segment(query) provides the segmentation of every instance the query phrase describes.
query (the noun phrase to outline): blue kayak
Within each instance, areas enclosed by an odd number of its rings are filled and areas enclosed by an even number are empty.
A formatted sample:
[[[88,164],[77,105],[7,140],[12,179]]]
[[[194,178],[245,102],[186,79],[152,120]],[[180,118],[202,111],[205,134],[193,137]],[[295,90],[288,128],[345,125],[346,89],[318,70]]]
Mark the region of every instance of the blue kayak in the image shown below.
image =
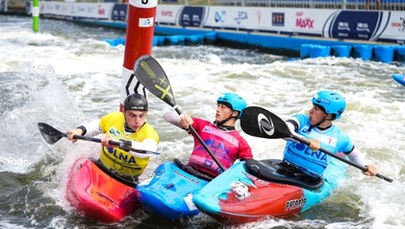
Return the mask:
[[[186,217],[197,215],[199,211],[194,204],[192,199],[194,194],[208,183],[209,178],[193,170],[189,167],[184,165],[176,159],[175,162],[168,161],[157,167],[153,174],[152,178],[142,181],[137,187],[139,200],[144,209],[150,213],[164,218],[171,221]]]
[[[392,76],[395,81],[404,86],[405,86],[405,76],[401,74],[393,74]]]
[[[280,160],[273,159],[267,160],[256,160],[252,159],[243,161],[237,163],[210,182],[195,194],[193,200],[199,210],[226,224],[237,224],[255,221],[268,217],[268,216],[281,218],[300,213],[320,203],[328,197],[338,186],[338,184],[346,175],[347,164],[333,158],[332,157],[330,163],[324,173],[324,177],[315,179],[304,174],[297,169],[293,169]]]

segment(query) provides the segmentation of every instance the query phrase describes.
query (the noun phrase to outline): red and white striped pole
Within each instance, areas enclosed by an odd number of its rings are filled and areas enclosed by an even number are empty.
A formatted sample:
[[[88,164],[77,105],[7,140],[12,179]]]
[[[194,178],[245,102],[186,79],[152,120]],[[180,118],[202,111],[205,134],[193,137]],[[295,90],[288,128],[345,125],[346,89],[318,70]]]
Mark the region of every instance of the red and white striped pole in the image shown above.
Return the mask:
[[[137,80],[133,74],[134,72],[133,68],[136,61],[139,57],[146,54],[151,55],[152,51],[155,19],[156,14],[157,0],[129,0],[127,25],[125,46],[124,61],[123,67],[120,100],[120,111],[122,111],[124,99],[130,94],[136,93],[146,95],[145,89]]]

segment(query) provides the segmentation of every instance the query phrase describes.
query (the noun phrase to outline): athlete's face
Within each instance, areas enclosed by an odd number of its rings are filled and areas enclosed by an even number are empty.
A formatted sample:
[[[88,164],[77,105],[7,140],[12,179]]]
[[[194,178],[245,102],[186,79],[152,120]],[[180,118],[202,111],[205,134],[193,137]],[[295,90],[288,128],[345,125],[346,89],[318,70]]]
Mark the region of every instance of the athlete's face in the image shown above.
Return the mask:
[[[237,117],[238,113],[237,111],[234,111],[224,104],[220,103],[217,103],[217,105],[215,119],[216,122],[220,122],[227,119],[232,116],[235,117]]]
[[[128,127],[130,127],[133,131],[137,131],[145,123],[147,115],[147,112],[145,111],[132,110],[128,110],[124,112],[125,117]]]
[[[309,112],[310,123],[311,125],[315,125],[322,121],[323,120],[328,116],[321,108],[315,105],[313,105]],[[323,122],[320,126],[322,127]]]

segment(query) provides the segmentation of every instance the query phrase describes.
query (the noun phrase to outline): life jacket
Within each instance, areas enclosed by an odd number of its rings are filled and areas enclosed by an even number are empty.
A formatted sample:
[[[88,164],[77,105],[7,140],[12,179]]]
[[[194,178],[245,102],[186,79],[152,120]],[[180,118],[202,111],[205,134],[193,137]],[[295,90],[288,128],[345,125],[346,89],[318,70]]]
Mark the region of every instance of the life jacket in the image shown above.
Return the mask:
[[[321,130],[316,127],[312,128],[311,129],[309,117],[306,115],[300,114],[294,116],[299,123],[299,128],[296,132],[307,139],[317,139],[321,144],[321,148],[325,149],[335,154],[339,152],[348,153],[353,149],[353,145],[349,137],[335,125],[333,125],[329,128],[325,130]],[[315,153],[308,145],[298,142],[292,141],[288,141],[285,148],[284,155],[284,160],[291,164],[292,164],[299,168],[308,175],[321,176],[328,165],[329,164],[328,155],[318,150]]]
[[[115,147],[102,147],[100,154],[100,161],[106,168],[115,171],[120,177],[136,179],[143,172],[149,161],[149,157],[143,158],[132,155],[131,152]],[[159,140],[159,137],[156,131],[150,124],[146,123],[135,133],[126,133],[124,128],[125,122],[124,115],[120,112],[113,112],[103,117],[100,121],[100,127],[102,132],[112,137],[118,141],[120,140],[141,142],[146,139],[154,139],[158,144]]]
[[[224,131],[209,121],[197,118],[193,118],[193,126],[197,132],[201,137],[221,164],[227,169],[238,159],[248,159],[253,157],[250,146],[248,144],[242,137],[237,130]],[[199,171],[214,177],[223,172],[214,160],[194,135],[194,148],[189,160],[188,164]]]

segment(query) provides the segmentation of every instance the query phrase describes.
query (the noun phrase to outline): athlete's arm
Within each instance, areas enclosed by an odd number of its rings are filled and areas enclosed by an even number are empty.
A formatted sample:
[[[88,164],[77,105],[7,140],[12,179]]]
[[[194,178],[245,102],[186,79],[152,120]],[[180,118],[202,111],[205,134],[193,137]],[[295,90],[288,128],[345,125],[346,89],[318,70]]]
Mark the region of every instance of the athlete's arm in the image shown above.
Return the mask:
[[[157,151],[157,147],[158,145],[156,141],[152,139],[146,139],[141,142],[133,141],[131,141],[132,147],[139,150],[152,151],[154,152]]]
[[[300,128],[298,120],[294,117],[290,118],[291,119],[286,120],[287,127],[289,128],[292,135],[297,136],[301,138],[304,138],[301,136],[295,132]],[[314,152],[318,151],[321,147],[320,143],[318,140],[314,139],[308,139],[305,138],[309,143],[308,147],[309,146]],[[288,140],[297,141],[291,138],[284,138],[284,140]]]
[[[377,173],[377,169],[376,167],[372,165],[368,165],[364,157],[364,155],[357,149],[355,148],[347,155],[351,161],[359,165],[367,168],[367,171],[363,171],[363,174],[370,176],[375,176]]]
[[[80,126],[75,129],[74,129],[67,131],[67,138],[73,142],[75,142],[78,140],[73,138],[74,135],[79,135],[83,136],[85,135],[90,136],[94,136],[101,133],[101,131],[99,125],[99,120],[95,120],[85,125]]]
[[[192,125],[193,122],[191,117],[189,116],[185,115],[183,119],[176,113],[172,111],[168,111],[170,112],[166,112],[163,117],[166,121],[180,128],[188,130],[183,126],[187,125]]]
[[[296,133],[296,132],[299,128],[299,124],[297,120],[293,117],[290,118],[285,121],[285,122],[291,133],[291,134],[296,136],[303,137]],[[291,138],[283,138],[284,140],[289,141],[293,141],[298,142],[298,141]]]
[[[366,166],[367,164],[365,160],[364,156],[358,149],[354,147],[352,151],[348,154],[347,155],[350,160],[355,163],[361,166]]]
[[[100,125],[100,120],[95,120],[91,122],[90,122],[85,125],[79,127],[85,128],[82,134],[83,135],[89,136],[93,136],[97,135],[101,133]]]

